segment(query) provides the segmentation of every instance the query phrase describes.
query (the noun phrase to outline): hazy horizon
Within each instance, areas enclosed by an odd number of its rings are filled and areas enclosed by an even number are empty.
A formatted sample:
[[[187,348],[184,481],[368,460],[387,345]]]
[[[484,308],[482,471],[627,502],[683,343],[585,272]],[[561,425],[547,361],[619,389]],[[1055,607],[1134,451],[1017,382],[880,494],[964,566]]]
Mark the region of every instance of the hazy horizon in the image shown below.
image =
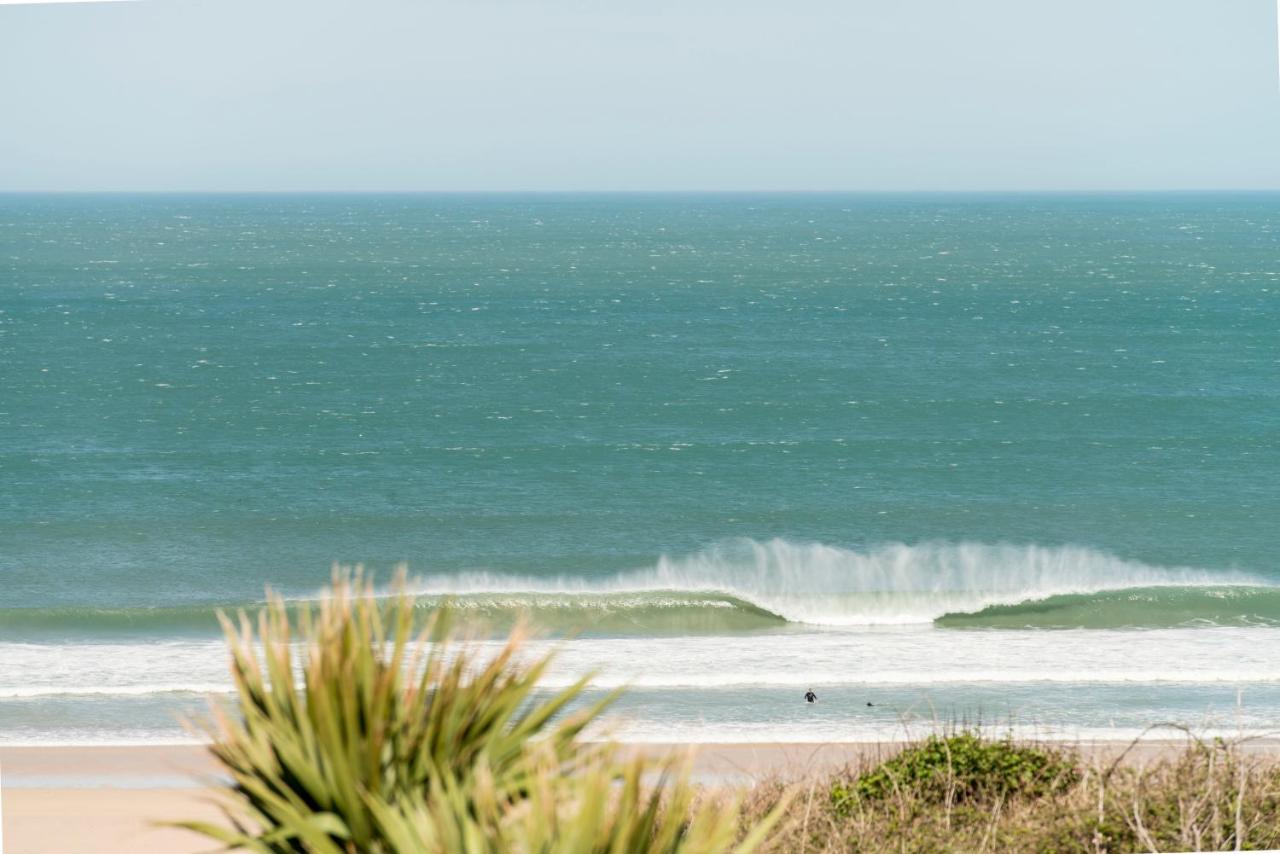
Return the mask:
[[[586,197],[601,196],[713,197],[728,196],[785,197],[832,196],[856,198],[894,197],[941,198],[975,197],[1028,197],[1041,196],[1076,197],[1223,196],[1280,195],[1280,187],[1248,188],[1161,188],[1131,189],[1115,188],[939,189],[708,189],[689,188],[667,189],[587,189],[580,190],[526,189],[295,189],[282,190],[268,189],[64,189],[0,190],[0,197],[149,196],[271,196],[343,196],[504,197]],[[51,3],[102,2],[135,2],[139,0],[40,0]]]
[[[141,2],[0,6],[0,116],[0,192],[569,192],[830,192],[834,193],[1223,192],[1280,190],[1280,103],[1274,2],[1136,1],[1119,6],[1095,0],[1054,8],[997,0],[961,5],[915,0],[892,6],[822,0],[801,10],[713,0],[691,7],[665,0],[638,9],[597,7],[575,0],[516,5],[501,0],[268,3],[146,0]]]

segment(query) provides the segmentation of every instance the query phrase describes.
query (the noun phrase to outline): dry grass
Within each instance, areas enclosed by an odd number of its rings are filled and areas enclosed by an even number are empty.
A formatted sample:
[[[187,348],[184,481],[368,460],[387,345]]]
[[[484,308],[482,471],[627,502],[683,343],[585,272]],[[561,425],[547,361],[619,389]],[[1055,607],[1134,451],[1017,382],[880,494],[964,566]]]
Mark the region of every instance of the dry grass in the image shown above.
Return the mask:
[[[981,778],[966,772],[959,760],[943,757],[938,777],[908,779],[899,771],[889,787],[859,786],[858,780],[885,779],[884,765],[858,768],[803,784],[787,812],[788,821],[774,841],[778,850],[801,852],[854,851],[940,852],[1102,852],[1252,850],[1280,847],[1280,761],[1272,756],[1250,754],[1242,742],[1189,740],[1185,751],[1167,751],[1155,759],[1140,763],[1135,752],[1089,758],[1076,749],[985,741],[997,750],[1035,751],[1071,769],[1048,785],[1033,776],[1025,786],[1016,779]],[[745,807],[745,821],[769,811],[788,787],[772,781],[755,787]],[[1009,766],[1020,767],[1015,756]]]

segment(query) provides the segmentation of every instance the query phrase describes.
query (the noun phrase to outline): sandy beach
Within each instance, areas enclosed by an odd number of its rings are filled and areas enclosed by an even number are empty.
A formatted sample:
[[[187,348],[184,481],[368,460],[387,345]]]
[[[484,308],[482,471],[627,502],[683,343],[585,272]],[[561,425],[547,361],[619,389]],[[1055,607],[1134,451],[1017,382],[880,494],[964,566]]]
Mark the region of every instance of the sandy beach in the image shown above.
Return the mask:
[[[110,854],[210,851],[213,847],[207,841],[186,831],[153,827],[152,822],[188,817],[215,820],[220,816],[202,789],[202,783],[216,776],[217,769],[201,746],[22,747],[0,748],[0,768],[3,774],[4,840],[8,854],[37,854],[94,851]],[[749,782],[752,778],[777,774],[792,776],[831,769],[893,749],[891,744],[817,744],[633,745],[627,749],[652,754],[694,749],[694,775],[709,782]]]
[[[158,822],[187,818],[218,820],[219,814],[202,786],[217,775],[217,769],[202,747],[194,745],[175,746],[29,747],[0,748],[0,770],[2,774],[3,834],[6,854],[45,854],[49,852],[77,852],[178,854],[213,850],[208,841],[186,831],[154,826]],[[629,745],[628,750],[659,755],[691,749],[694,753],[693,774],[704,783],[745,784],[768,777],[798,779],[893,754],[898,745],[887,743],[715,744],[697,746],[661,744]],[[1151,740],[1130,748],[1129,742],[1096,742],[1078,746],[1088,756],[1107,762],[1124,752],[1126,762],[1144,763],[1184,748],[1185,741]],[[1246,742],[1241,748],[1251,753],[1280,755],[1280,743],[1273,741]]]

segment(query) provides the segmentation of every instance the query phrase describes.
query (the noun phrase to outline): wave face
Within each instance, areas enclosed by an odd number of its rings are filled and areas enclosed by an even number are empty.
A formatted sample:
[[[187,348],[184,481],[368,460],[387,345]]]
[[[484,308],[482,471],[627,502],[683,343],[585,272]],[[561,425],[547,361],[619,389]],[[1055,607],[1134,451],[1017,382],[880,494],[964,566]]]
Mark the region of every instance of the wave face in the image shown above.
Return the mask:
[[[1095,627],[1271,624],[1280,622],[1280,589],[1243,574],[1147,565],[1088,548],[936,543],[886,545],[862,551],[776,539],[766,542],[739,539],[685,558],[663,558],[653,567],[600,581],[562,578],[552,580],[476,573],[423,580],[416,589],[426,597],[452,597],[462,608],[529,607],[536,617],[556,608],[592,625],[590,613],[607,613],[641,626],[663,613],[671,628],[698,612],[705,627],[765,628],[781,624],[832,627],[926,624],[1005,627]]]
[[[787,620],[744,599],[729,594],[673,590],[546,592],[515,590],[440,594],[418,592],[415,604],[425,617],[445,604],[455,611],[468,631],[503,633],[523,618],[551,633],[656,634],[722,634],[786,628]],[[197,638],[218,634],[217,611],[256,610],[264,603],[247,601],[218,605],[159,608],[115,608],[0,609],[0,639],[53,640],[103,636]],[[293,600],[294,606],[301,606],[308,600]]]
[[[1229,626],[1280,626],[1280,588],[1269,586],[1210,586],[1139,587],[1080,594],[1055,595],[1014,604],[996,604],[974,613],[951,613],[934,620],[941,627],[1016,628],[1155,628]]]
[[[1241,574],[1148,565],[1087,548],[938,543],[886,545],[862,551],[776,539],[771,541],[735,540],[686,557],[661,559],[650,567],[601,579],[573,577],[546,578],[480,573],[422,577],[412,589],[425,613],[448,603],[471,625],[501,630],[523,616],[548,631],[638,634],[710,634],[777,630],[792,626],[829,628],[929,624],[950,628],[1093,628],[1280,625],[1280,587]],[[0,635],[29,637],[83,633],[184,635],[216,632],[215,605],[129,609],[0,609]],[[223,603],[222,608],[254,607],[257,603]]]

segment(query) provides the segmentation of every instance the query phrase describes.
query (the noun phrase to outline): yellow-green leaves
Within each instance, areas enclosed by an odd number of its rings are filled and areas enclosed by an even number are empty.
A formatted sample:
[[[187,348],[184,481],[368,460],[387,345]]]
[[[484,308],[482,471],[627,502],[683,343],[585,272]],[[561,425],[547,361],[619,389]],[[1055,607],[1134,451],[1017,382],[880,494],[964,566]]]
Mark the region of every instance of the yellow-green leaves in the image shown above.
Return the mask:
[[[232,782],[221,793],[229,828],[191,822],[183,825],[229,846],[264,852],[460,852],[710,852],[748,850],[761,844],[779,809],[735,848],[740,833],[737,803],[700,803],[695,790],[670,762],[617,761],[615,749],[580,742],[580,733],[616,699],[616,691],[587,706],[580,702],[588,685],[585,679],[553,694],[534,694],[551,658],[525,662],[519,655],[523,636],[518,629],[497,653],[482,660],[473,649],[433,639],[448,635],[437,622],[418,632],[411,598],[402,592],[380,600],[359,573],[353,578],[336,574],[331,590],[319,602],[292,615],[282,600],[274,596],[259,616],[256,637],[248,616],[224,620],[237,699],[231,709],[216,709],[206,727],[213,752]]]

